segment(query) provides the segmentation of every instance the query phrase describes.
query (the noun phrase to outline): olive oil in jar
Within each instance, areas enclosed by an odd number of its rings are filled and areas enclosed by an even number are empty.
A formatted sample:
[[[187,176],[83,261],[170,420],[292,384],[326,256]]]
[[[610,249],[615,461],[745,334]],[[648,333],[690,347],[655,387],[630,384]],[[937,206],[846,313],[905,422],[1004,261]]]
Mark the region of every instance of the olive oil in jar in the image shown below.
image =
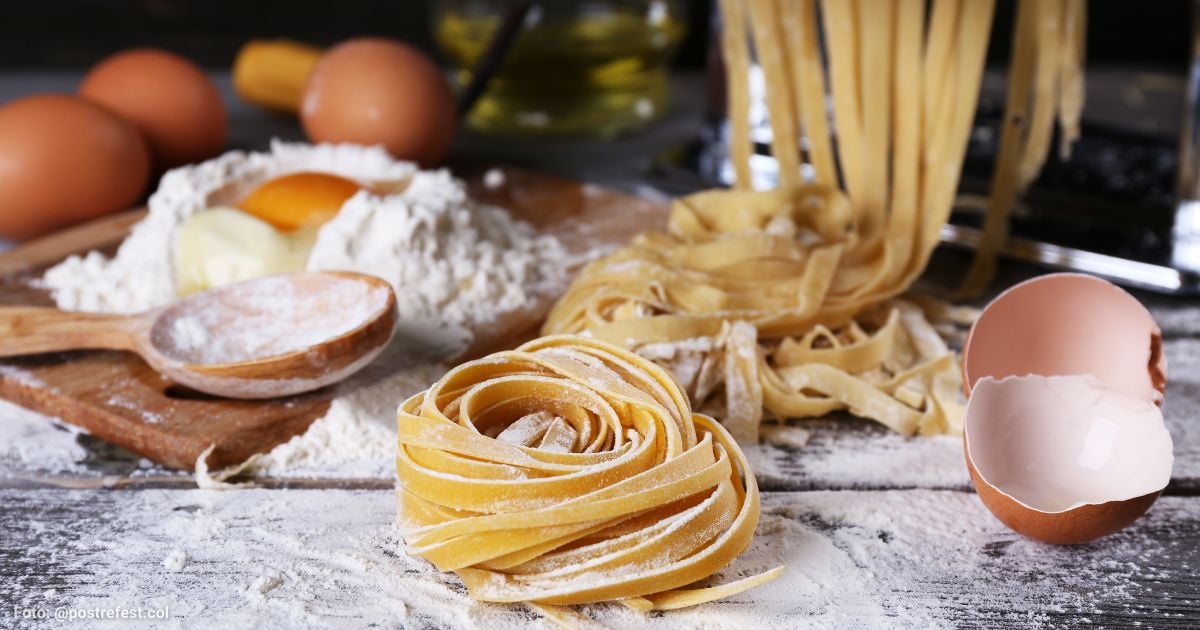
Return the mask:
[[[467,124],[480,132],[497,135],[541,136],[610,136],[642,127],[665,112],[668,102],[667,67],[685,31],[685,22],[678,2],[662,0],[552,1],[534,3],[503,64],[468,117]],[[511,4],[505,0],[441,0],[433,5],[436,42],[455,66],[458,83],[465,86]]]

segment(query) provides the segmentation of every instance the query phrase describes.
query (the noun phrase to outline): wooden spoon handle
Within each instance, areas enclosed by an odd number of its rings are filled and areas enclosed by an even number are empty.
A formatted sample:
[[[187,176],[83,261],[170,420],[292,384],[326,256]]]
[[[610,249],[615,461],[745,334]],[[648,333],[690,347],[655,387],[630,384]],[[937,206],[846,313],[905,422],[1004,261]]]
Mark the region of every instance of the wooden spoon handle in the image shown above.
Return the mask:
[[[41,353],[85,349],[103,349],[136,350],[136,324],[141,320],[136,316],[101,314],[62,311],[51,308],[17,306],[13,307],[0,307],[0,357],[7,357]]]

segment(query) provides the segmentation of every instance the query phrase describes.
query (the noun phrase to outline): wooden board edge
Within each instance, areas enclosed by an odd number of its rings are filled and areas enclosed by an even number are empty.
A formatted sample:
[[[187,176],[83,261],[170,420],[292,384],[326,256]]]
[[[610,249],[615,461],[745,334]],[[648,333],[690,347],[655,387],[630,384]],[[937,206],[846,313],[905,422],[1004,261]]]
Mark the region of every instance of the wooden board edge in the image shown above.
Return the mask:
[[[9,250],[0,252],[0,283],[19,277],[24,274],[33,273],[59,262],[71,255],[117,245],[129,234],[131,227],[147,215],[146,207],[139,207],[103,217],[21,244]]]
[[[101,406],[76,398],[69,398],[29,382],[23,376],[0,372],[0,398],[79,428],[92,436],[126,449],[168,468],[187,471],[194,470],[197,459],[211,445],[192,436],[163,431],[159,426],[112,412]],[[311,413],[291,414],[270,426],[250,425],[231,435],[208,456],[208,468],[214,470],[240,464],[256,454],[265,453],[305,432],[311,424],[326,414],[331,401],[320,402]]]

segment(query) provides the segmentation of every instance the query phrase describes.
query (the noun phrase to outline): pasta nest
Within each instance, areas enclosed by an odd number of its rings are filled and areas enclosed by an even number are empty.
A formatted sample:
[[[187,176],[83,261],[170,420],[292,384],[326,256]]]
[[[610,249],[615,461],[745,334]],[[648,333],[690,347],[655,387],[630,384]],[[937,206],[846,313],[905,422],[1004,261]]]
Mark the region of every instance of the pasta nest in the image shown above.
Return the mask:
[[[715,574],[749,546],[758,520],[760,497],[755,478],[735,440],[713,419],[693,412],[686,394],[664,369],[630,352],[593,339],[567,335],[547,337],[458,366],[427,390],[405,401],[398,412],[399,519],[410,552],[428,560],[441,570],[457,572],[474,599],[496,602],[530,602],[555,615],[557,606],[618,600],[641,610],[679,608],[727,596],[774,578],[783,568],[720,586],[685,588]]]

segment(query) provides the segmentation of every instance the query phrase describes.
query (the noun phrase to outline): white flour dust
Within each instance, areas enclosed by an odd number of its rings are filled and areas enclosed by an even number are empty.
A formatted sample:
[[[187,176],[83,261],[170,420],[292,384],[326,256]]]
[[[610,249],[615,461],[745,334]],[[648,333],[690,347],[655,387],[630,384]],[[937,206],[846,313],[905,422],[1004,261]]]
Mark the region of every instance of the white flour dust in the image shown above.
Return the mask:
[[[968,489],[970,482],[963,458],[961,438],[950,436],[902,436],[864,420],[840,419],[836,415],[828,419],[796,421],[780,426],[764,424],[761,443],[742,446],[760,484],[767,488],[800,489],[834,487],[840,488],[881,489],[908,487],[947,489]]]
[[[1184,497],[1165,497],[1126,534],[1119,534],[1090,545],[1055,547],[1019,538],[991,516],[972,493],[922,491],[773,493],[765,497],[758,531],[749,549],[712,579],[719,584],[783,564],[788,568],[778,580],[734,597],[693,608],[646,615],[619,605],[585,605],[580,611],[609,628],[700,628],[704,629],[866,627],[933,628],[962,626],[1055,625],[1068,617],[1079,620],[1107,611],[1132,621],[1181,623],[1177,611],[1155,609],[1146,580],[1184,580],[1189,568],[1178,565],[1188,554],[1171,543],[1196,521],[1198,505]],[[489,630],[554,627],[521,605],[496,605],[471,601],[458,578],[404,552],[399,534],[391,525],[396,504],[392,491],[318,490],[243,490],[232,492],[151,490],[103,493],[54,490],[57,501],[74,516],[53,526],[68,530],[72,541],[68,553],[61,548],[64,534],[38,536],[33,522],[19,536],[30,544],[20,551],[73,578],[54,592],[17,588],[13,604],[31,607],[170,608],[170,628],[349,628],[363,627],[478,628]],[[1148,542],[1144,529],[1162,532],[1161,543]]]
[[[0,399],[0,478],[4,471],[17,471],[57,473],[80,472],[86,469],[81,463],[88,455],[87,450],[77,442],[77,437],[82,430]]]
[[[387,479],[394,477],[396,438],[396,409],[403,400],[425,389],[449,369],[442,362],[463,349],[470,340],[470,333],[463,329],[446,327],[435,321],[401,323],[391,344],[374,363],[339,387],[346,392],[334,399],[324,417],[313,422],[306,431],[250,462],[249,470],[260,477]]]

